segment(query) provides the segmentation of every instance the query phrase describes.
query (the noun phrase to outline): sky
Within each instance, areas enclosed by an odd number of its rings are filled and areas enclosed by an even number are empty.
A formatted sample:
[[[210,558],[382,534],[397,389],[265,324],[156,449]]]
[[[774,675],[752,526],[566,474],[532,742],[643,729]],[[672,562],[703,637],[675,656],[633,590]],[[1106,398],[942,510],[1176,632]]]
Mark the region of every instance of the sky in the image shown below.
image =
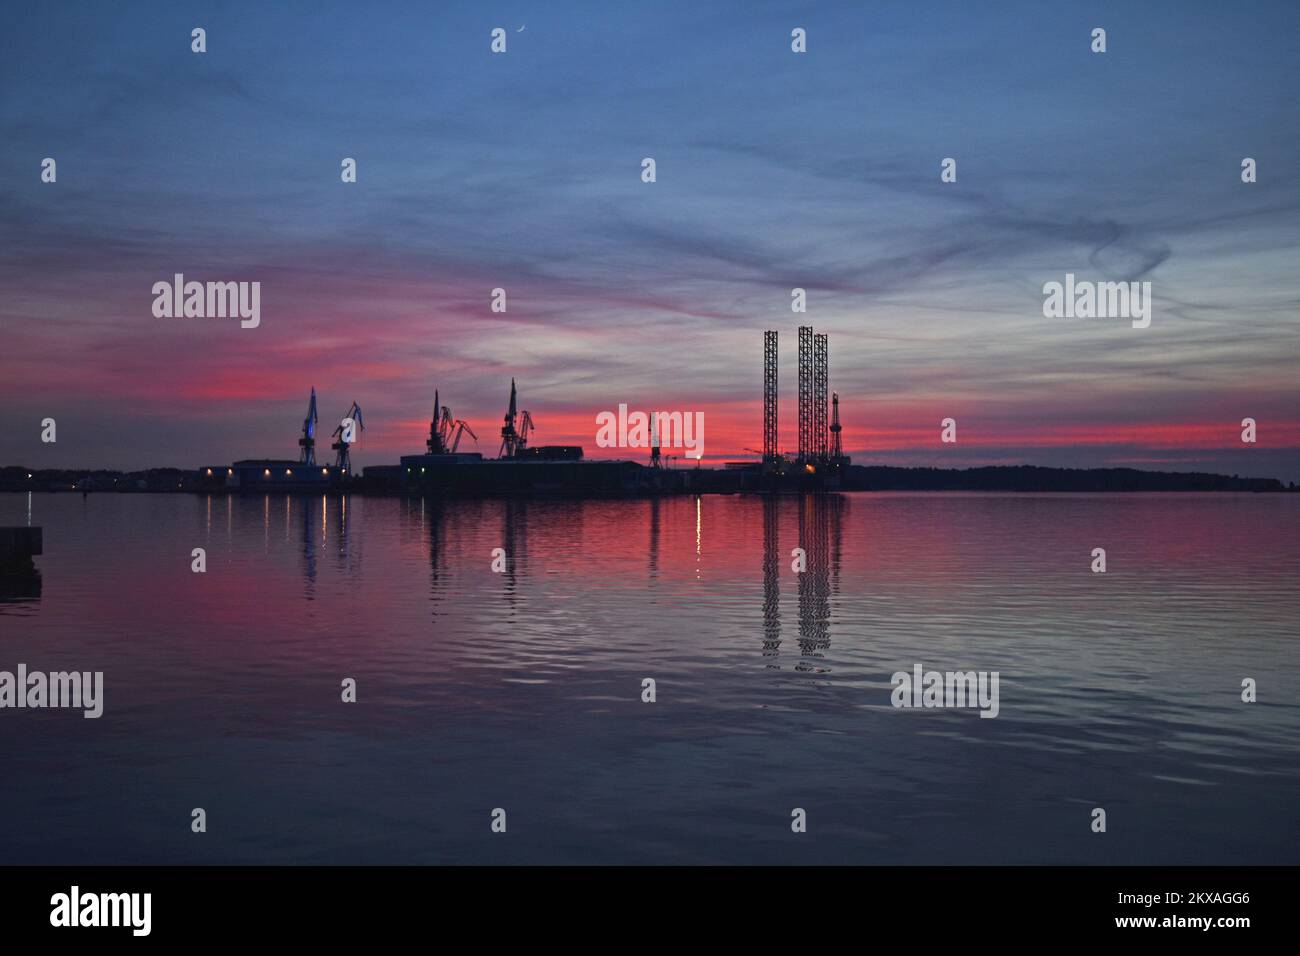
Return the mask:
[[[298,430],[314,386],[326,434],[357,400],[367,426],[352,458],[361,467],[424,451],[434,390],[480,437],[461,446],[495,456],[512,376],[537,426],[534,444],[582,444],[589,456],[644,458],[644,451],[596,448],[597,414],[619,408],[704,413],[706,461],[734,459],[761,445],[763,330],[780,330],[780,445],[795,448],[796,327],[805,323],[829,335],[830,387],[840,395],[845,450],[860,464],[1122,466],[1300,480],[1300,59],[1297,3],[947,3],[881,2],[169,3],[5,5],[0,29],[0,463],[42,467],[193,467],[255,457],[296,457]],[[1150,281],[1153,321],[1143,330],[1120,318],[1045,318],[1043,286],[1070,273],[1085,281]],[[152,286],[178,273],[188,280],[261,282],[261,322],[254,330],[226,318],[156,318]],[[792,288],[807,289],[807,314],[791,313]],[[957,443],[940,443],[942,419],[957,420]],[[1244,417],[1257,420],[1257,444],[1240,442]],[[1257,160],[1258,182],[1241,182],[1242,158]],[[940,182],[943,158],[957,159],[957,182]],[[341,182],[342,158],[357,159],[357,182]],[[191,52],[192,28],[206,29],[207,53]],[[793,28],[807,30],[807,53],[791,52]],[[506,53],[490,52],[493,28],[506,29]],[[506,289],[507,312],[490,311],[492,289]],[[43,158],[57,160],[57,182],[41,182]],[[1093,28],[1106,29],[1107,52],[1091,52]],[[56,442],[41,442],[44,418],[56,419]],[[643,158],[656,160],[656,182],[642,182]]]

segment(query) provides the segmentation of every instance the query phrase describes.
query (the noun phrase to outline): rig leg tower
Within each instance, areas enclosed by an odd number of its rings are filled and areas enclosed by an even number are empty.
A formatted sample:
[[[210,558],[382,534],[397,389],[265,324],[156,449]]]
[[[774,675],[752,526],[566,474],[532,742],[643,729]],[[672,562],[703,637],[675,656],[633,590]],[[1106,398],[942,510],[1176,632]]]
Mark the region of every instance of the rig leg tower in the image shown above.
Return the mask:
[[[778,421],[777,417],[778,399],[778,332],[774,330],[764,331],[764,383],[763,462],[765,468],[774,468],[778,463]]]
[[[828,457],[827,402],[828,378],[828,343],[826,334],[815,334],[814,339],[813,410],[813,450],[816,461],[820,464],[825,463]]]
[[[809,463],[815,455],[813,430],[813,331],[811,327],[801,326],[798,330],[798,460],[800,464]]]

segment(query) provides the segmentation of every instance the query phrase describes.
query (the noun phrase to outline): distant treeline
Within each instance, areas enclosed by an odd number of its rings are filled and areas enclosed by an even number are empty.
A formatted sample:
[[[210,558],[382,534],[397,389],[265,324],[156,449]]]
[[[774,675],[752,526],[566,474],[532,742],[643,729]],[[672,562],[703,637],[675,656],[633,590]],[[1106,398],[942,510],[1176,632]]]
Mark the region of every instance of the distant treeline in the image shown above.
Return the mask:
[[[1107,492],[1184,491],[1273,492],[1295,490],[1294,482],[1288,486],[1276,479],[1245,478],[1204,473],[1155,472],[1126,468],[1089,469],[1069,469],[1032,466],[994,466],[962,469],[912,468],[850,465],[841,481],[844,490],[1010,491],[1025,492]]]
[[[191,489],[197,478],[197,472],[171,468],[158,468],[132,472],[97,469],[32,469],[15,466],[0,467],[0,491],[120,491],[124,492],[179,491]]]

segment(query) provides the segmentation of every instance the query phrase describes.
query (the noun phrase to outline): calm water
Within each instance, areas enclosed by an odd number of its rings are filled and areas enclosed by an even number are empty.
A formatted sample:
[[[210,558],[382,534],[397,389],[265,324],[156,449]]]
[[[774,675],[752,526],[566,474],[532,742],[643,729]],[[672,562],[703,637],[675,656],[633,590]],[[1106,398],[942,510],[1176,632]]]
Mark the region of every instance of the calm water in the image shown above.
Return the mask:
[[[32,497],[32,520],[46,529],[38,597],[8,583],[0,600],[0,668],[104,670],[105,716],[87,721],[76,711],[0,711],[0,862],[529,863],[1300,863],[1300,664],[1300,496],[850,495],[807,501],[733,497],[615,502],[466,502],[443,508],[401,499],[246,498],[94,494]],[[937,669],[999,670],[1002,712],[893,710],[889,676],[918,662]],[[1,495],[0,525],[27,522],[28,496]],[[1108,574],[1090,574],[1091,549],[1107,548]],[[190,833],[190,808],[207,809],[208,833]],[[792,807],[808,810],[808,833],[790,833]],[[507,835],[489,832],[492,808],[507,809]],[[1108,833],[1090,833],[1090,810],[1107,809]],[[1240,681],[1258,680],[1259,703],[1240,702]],[[358,703],[339,701],[344,676],[358,680]],[[641,703],[641,678],[656,678],[658,702]],[[191,548],[207,549],[207,573],[191,573]],[[493,547],[509,552],[508,573],[490,571]],[[792,573],[790,550],[805,547],[809,571]]]

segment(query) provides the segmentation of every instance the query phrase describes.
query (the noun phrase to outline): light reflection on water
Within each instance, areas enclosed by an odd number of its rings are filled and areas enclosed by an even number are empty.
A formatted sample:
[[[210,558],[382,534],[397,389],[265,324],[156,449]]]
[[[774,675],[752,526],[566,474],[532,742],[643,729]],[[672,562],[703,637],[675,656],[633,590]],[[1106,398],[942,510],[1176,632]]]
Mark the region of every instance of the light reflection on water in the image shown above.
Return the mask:
[[[0,589],[0,666],[105,671],[105,717],[93,722],[70,712],[0,711],[0,751],[8,773],[0,795],[0,857],[16,862],[431,862],[1296,863],[1297,770],[1300,498],[1280,495],[848,495],[817,498],[702,497],[620,501],[470,501],[438,504],[412,498],[36,495],[32,520],[46,529],[36,593]],[[1002,715],[892,709],[889,676],[920,662],[928,668],[1000,671]],[[0,495],[0,524],[26,523],[27,495]],[[489,812],[499,805],[510,813],[507,837],[489,834]],[[1092,807],[1106,807],[1111,832],[1095,836],[1088,827]],[[208,809],[209,833],[189,834],[189,810]],[[808,809],[808,834],[789,833],[790,808]],[[1258,680],[1260,703],[1240,703],[1240,680]],[[1107,548],[1108,573],[1090,574],[1091,549]],[[342,678],[357,679],[358,703],[339,702]],[[640,703],[642,678],[656,678],[658,702]],[[207,573],[190,572],[192,548],[207,550]],[[504,573],[491,572],[494,547],[508,554]],[[792,572],[793,548],[804,549],[806,572]]]

